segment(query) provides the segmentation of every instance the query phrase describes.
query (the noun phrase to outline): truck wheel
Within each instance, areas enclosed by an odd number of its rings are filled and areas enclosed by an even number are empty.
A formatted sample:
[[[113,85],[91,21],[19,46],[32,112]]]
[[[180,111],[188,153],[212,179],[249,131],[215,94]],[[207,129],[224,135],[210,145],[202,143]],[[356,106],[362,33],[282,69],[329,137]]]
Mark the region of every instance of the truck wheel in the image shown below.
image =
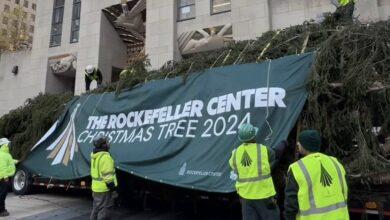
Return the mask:
[[[25,195],[29,193],[31,189],[31,177],[29,173],[29,172],[24,169],[18,169],[13,178],[12,185],[13,192],[18,195]]]

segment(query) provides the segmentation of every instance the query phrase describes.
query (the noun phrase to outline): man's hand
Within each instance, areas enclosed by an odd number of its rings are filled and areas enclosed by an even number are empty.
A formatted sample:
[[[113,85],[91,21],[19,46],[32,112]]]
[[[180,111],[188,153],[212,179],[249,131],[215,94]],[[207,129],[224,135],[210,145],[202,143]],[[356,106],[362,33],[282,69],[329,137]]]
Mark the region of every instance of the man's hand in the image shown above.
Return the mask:
[[[107,188],[111,191],[116,191],[116,187],[114,182],[109,182],[111,183],[106,184]]]

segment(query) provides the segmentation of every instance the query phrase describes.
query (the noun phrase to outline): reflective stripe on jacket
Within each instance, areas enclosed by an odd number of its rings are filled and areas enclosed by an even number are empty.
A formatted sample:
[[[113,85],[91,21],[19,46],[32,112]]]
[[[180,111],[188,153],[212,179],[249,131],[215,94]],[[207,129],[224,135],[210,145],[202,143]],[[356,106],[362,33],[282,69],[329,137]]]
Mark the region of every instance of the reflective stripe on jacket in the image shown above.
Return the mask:
[[[276,194],[273,182],[271,175],[271,171],[270,164],[268,156],[268,149],[266,146],[254,143],[245,144],[245,143],[234,150],[231,157],[229,161],[230,165],[238,177],[236,181],[236,186],[237,192],[242,198],[247,199],[261,199],[268,198]]]
[[[344,6],[350,3],[354,3],[356,1],[352,0],[339,0],[339,4],[342,6]]]
[[[347,198],[348,190],[345,178],[345,171],[342,165],[335,158],[319,153],[313,153],[290,165],[290,169],[299,187],[297,197],[298,197],[299,211],[297,215],[297,219],[308,220],[322,220],[320,219],[328,220],[333,219],[342,220],[349,219],[349,216],[347,204]]]
[[[109,191],[107,184],[114,182],[115,186],[117,186],[117,181],[115,171],[114,161],[111,156],[109,152],[103,151],[95,153],[91,153],[91,169],[92,187],[92,191],[95,192],[105,192]]]

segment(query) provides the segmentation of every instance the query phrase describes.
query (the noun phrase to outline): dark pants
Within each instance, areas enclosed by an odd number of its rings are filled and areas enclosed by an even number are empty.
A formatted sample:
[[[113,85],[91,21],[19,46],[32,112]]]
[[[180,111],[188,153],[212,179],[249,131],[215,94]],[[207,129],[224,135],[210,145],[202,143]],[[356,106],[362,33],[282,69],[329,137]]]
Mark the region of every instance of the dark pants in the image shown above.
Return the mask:
[[[1,180],[0,183],[0,213],[5,211],[6,210],[5,207],[5,202],[8,191],[8,182],[7,182],[3,180]]]
[[[114,202],[113,193],[109,191],[110,192],[97,193],[93,192],[93,207],[92,212],[90,218],[90,220],[109,220],[110,218],[110,209],[114,206]]]
[[[241,198],[240,201],[241,199],[242,212],[243,220],[276,220],[280,219],[280,216],[279,209],[275,201],[271,198],[256,200],[249,200]]]

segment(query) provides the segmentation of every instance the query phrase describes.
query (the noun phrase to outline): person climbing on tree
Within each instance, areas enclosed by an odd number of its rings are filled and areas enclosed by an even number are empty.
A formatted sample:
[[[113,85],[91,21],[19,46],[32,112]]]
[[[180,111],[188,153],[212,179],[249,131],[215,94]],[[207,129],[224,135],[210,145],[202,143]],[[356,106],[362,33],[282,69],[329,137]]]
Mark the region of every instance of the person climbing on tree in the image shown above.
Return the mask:
[[[85,69],[85,79],[86,91],[89,91],[90,89],[90,85],[92,81],[96,80],[98,88],[100,88],[102,85],[102,81],[103,79],[101,71],[97,68],[96,68],[92,65],[87,65]]]
[[[338,21],[351,22],[353,21],[353,15],[355,8],[355,2],[358,0],[332,0],[334,5],[338,6],[334,14],[334,18]]]
[[[239,127],[238,138],[242,143],[238,148],[233,151],[230,159],[229,164],[237,178],[236,179],[236,189],[241,201],[243,220],[269,220],[280,219],[279,209],[275,197],[276,193],[275,188],[271,174],[271,169],[276,163],[282,155],[284,150],[287,145],[286,141],[281,142],[275,149],[270,148],[264,145],[257,143],[255,139],[259,129],[250,124],[244,124]]]

